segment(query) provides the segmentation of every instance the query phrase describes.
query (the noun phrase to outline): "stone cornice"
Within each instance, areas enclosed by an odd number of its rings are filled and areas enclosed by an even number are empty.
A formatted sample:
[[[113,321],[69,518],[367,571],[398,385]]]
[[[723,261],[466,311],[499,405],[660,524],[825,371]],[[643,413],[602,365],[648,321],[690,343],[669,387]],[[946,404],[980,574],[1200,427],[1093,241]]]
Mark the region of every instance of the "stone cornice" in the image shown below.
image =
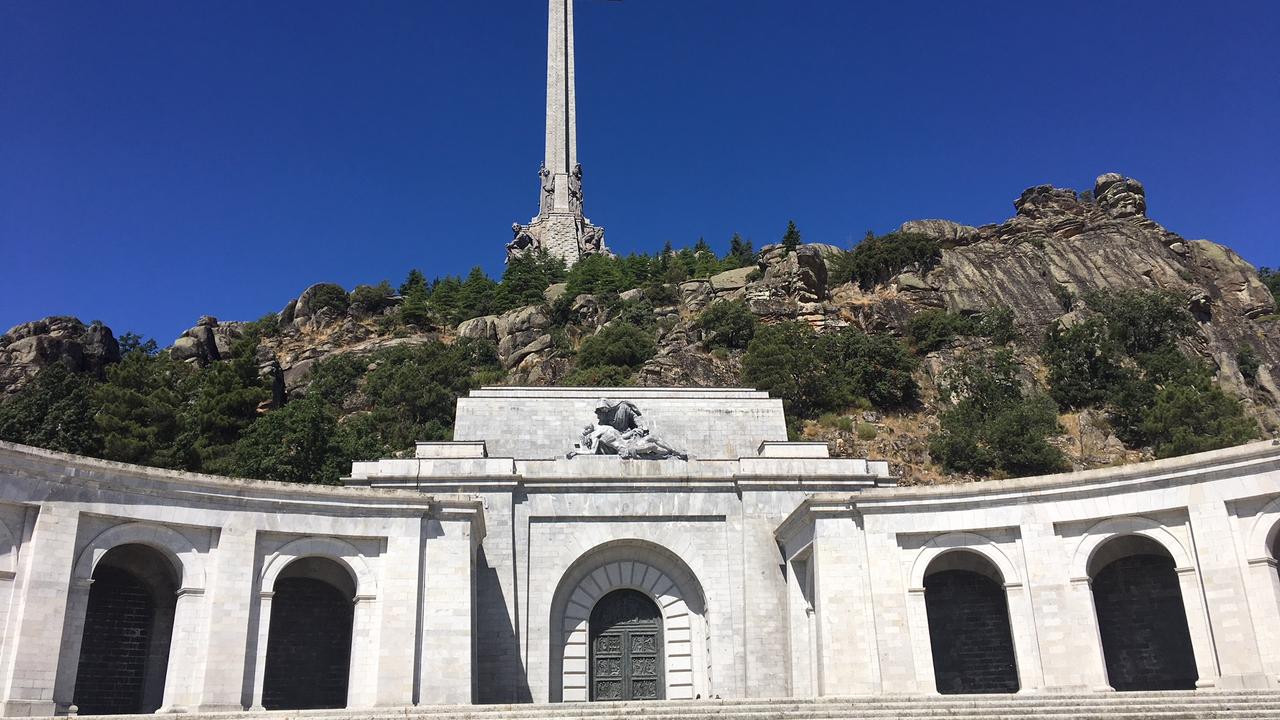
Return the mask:
[[[246,511],[273,512],[283,511],[346,514],[352,511],[398,516],[429,515],[443,518],[454,516],[470,517],[483,529],[482,504],[479,499],[464,495],[426,496],[415,490],[390,490],[374,492],[359,488],[299,484],[225,477],[147,467],[80,456],[0,441],[0,478],[26,479],[44,486],[23,488],[21,483],[9,481],[0,484],[0,498],[17,502],[58,501],[64,494],[69,497],[88,488],[101,492],[114,492],[133,497],[150,497],[218,507],[236,502]]]

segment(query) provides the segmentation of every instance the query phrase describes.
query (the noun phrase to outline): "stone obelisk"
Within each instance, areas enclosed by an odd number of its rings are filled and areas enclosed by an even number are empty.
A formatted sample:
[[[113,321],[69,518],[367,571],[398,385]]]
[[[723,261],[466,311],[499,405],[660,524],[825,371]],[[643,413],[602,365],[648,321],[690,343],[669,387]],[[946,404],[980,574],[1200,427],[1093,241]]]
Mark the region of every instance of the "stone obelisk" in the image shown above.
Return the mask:
[[[586,254],[608,254],[604,241],[604,229],[594,225],[583,214],[582,169],[577,157],[576,111],[574,53],[573,0],[549,0],[545,156],[539,174],[539,213],[527,225],[513,224],[514,239],[507,245],[508,257],[542,249],[572,265]]]

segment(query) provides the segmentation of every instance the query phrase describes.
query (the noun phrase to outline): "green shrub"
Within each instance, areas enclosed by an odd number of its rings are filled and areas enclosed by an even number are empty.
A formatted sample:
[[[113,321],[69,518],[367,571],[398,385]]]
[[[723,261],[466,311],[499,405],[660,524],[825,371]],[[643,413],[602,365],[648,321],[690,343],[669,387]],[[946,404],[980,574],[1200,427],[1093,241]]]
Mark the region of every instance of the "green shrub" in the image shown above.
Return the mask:
[[[641,328],[631,324],[622,322],[614,322],[604,327],[597,333],[585,339],[580,347],[577,359],[577,369],[582,370],[607,366],[621,367],[634,369],[639,367],[655,355],[656,347],[652,335]]]
[[[909,319],[906,330],[906,334],[914,350],[921,355],[944,347],[958,336],[975,334],[975,324],[967,317],[941,309],[926,309],[916,313]]]
[[[1118,344],[1113,340],[1104,319],[1093,318],[1064,330],[1057,326],[1051,327],[1042,346],[1041,354],[1048,368],[1048,381],[1052,397],[1065,408],[1082,408],[1103,404],[1110,399],[1121,376],[1123,354]]]
[[[324,309],[330,309],[339,314],[345,313],[349,305],[349,298],[347,292],[340,286],[326,283],[316,286],[309,300],[311,311],[315,314]]]
[[[609,365],[584,368],[578,368],[565,377],[560,384],[564,386],[577,387],[602,387],[625,386],[633,385],[634,368],[629,367]]]
[[[17,393],[0,405],[0,439],[70,453],[96,455],[101,449],[101,434],[93,420],[96,407],[94,401],[94,391],[97,384],[92,376],[74,372],[60,361],[44,368]]]
[[[854,428],[854,424],[853,419],[845,415],[830,412],[821,414],[816,421],[821,425],[846,432],[852,432]]]
[[[630,324],[650,331],[655,326],[656,320],[654,306],[646,299],[626,301],[618,300],[615,308],[610,312],[616,320],[620,322]]]
[[[866,290],[885,282],[906,269],[915,267],[923,273],[933,267],[941,256],[941,248],[937,241],[923,235],[897,232],[878,237],[868,231],[867,236],[851,250],[836,257],[830,279],[833,284],[855,281]]]
[[[1280,272],[1267,267],[1263,267],[1258,270],[1260,278],[1264,284],[1271,292],[1276,303],[1277,309],[1280,309]]]
[[[1010,308],[1001,306],[992,308],[976,317],[975,328],[977,335],[991,339],[994,343],[1002,345],[1007,344],[1015,340],[1018,336],[1014,321],[1014,313]]]
[[[793,322],[760,326],[748,345],[743,360],[743,380],[782,399],[789,416],[796,421],[815,418],[825,412],[839,411],[854,405],[864,398],[877,407],[899,407],[916,400],[917,388],[912,375],[918,363],[899,341],[886,335],[867,335],[852,327],[819,336],[808,325]]]
[[[350,296],[350,305],[352,310],[365,314],[375,314],[392,305],[395,292],[387,281],[382,281],[378,286],[367,285],[358,285],[352,292]]]
[[[1197,385],[1172,385],[1161,388],[1156,392],[1154,400],[1144,413],[1139,427],[1146,444],[1152,447],[1157,457],[1164,458],[1234,446],[1256,438],[1258,434],[1257,423],[1245,416],[1238,400],[1228,395],[1215,385],[1201,384]]]
[[[1052,399],[1040,393],[1025,394],[1017,377],[1017,366],[1009,352],[1001,351],[992,355],[962,362],[948,373],[943,382],[944,398],[956,402],[940,416],[940,430],[929,437],[930,453],[948,472],[963,472],[983,475],[1016,476],[1064,471],[1068,466],[1062,452],[1047,442],[1048,438],[1060,432],[1057,417],[1057,408]]]
[[[1236,356],[1237,364],[1243,376],[1248,382],[1253,383],[1257,381],[1257,373],[1261,366],[1261,362],[1252,347],[1244,346],[1238,351]]]
[[[862,422],[857,424],[857,435],[860,440],[865,441],[870,441],[875,439],[878,433],[875,425],[866,422]]]
[[[619,260],[602,255],[588,255],[580,260],[568,271],[566,295],[571,299],[583,294],[621,293],[629,288]]]
[[[745,349],[756,332],[757,320],[744,301],[717,301],[700,314],[694,323],[696,327],[702,331],[704,345],[709,348]]]
[[[567,273],[564,262],[561,258],[552,256],[544,250],[540,250],[536,253],[526,253],[508,260],[502,279],[495,291],[491,311],[498,314],[524,306],[544,303],[546,289],[553,284],[563,281]]]
[[[232,473],[239,476],[295,483],[340,484],[339,478],[349,470],[351,459],[344,453],[338,437],[338,423],[334,411],[316,395],[308,395],[262,417],[244,432],[233,448],[229,464]]]
[[[1178,338],[1194,332],[1195,322],[1186,308],[1186,300],[1178,294],[1162,290],[1129,290],[1089,292],[1085,297],[1087,304],[1102,316],[1113,339],[1130,355],[1155,351],[1174,344]]]

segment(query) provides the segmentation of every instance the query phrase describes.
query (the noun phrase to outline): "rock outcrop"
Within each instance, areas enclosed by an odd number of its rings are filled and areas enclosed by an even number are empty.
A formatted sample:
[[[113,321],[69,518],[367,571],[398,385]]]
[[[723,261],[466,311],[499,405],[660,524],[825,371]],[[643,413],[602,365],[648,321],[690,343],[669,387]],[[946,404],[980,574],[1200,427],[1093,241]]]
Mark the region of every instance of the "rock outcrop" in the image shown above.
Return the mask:
[[[1145,186],[1133,179],[1107,172],[1085,193],[1044,185],[1028,188],[1014,201],[1014,215],[1003,222],[975,227],[943,219],[910,220],[899,231],[933,238],[942,250],[935,264],[907,267],[869,288],[831,280],[845,251],[833,245],[764,246],[755,265],[670,285],[657,294],[638,288],[619,293],[621,304],[603,296],[579,295],[564,303],[565,283],[546,289],[546,303],[467,320],[456,326],[425,329],[393,323],[397,296],[373,308],[352,308],[344,288],[324,282],[308,287],[277,314],[276,330],[261,341],[257,363],[276,388],[276,401],[305,386],[314,363],[335,355],[368,353],[391,346],[470,338],[492,342],[512,384],[558,383],[574,369],[573,347],[617,318],[619,307],[651,309],[657,352],[632,378],[643,385],[728,385],[740,382],[742,352],[707,351],[695,321],[700,312],[721,299],[742,301],[762,322],[801,321],[823,331],[851,325],[869,332],[904,333],[912,315],[932,307],[970,315],[998,307],[1009,308],[1021,339],[1012,347],[1028,378],[1045,375],[1036,350],[1048,326],[1082,321],[1089,314],[1084,302],[1093,291],[1160,288],[1182,295],[1197,321],[1197,331],[1180,341],[1184,350],[1209,362],[1222,386],[1240,397],[1265,427],[1280,428],[1280,330],[1274,299],[1254,268],[1230,249],[1208,240],[1187,240],[1149,218]],[[938,382],[944,370],[984,341],[975,338],[928,354],[919,373],[921,409],[897,416],[868,413],[859,422],[877,429],[873,441],[829,428],[810,429],[840,453],[890,458],[907,479],[920,477],[928,463],[927,435],[937,425]],[[47,364],[63,360],[77,370],[99,373],[120,354],[110,329],[69,318],[48,318],[17,326],[0,338],[0,393],[13,393]],[[1141,459],[1118,443],[1097,412],[1062,416],[1066,433],[1056,441],[1080,468]],[[247,325],[203,317],[169,348],[174,357],[202,366],[230,358]]]
[[[119,360],[121,350],[110,328],[100,323],[85,324],[77,318],[65,316],[53,316],[15,326],[0,337],[0,395],[13,393],[45,367],[57,362],[65,363],[71,370],[101,375],[106,366]]]

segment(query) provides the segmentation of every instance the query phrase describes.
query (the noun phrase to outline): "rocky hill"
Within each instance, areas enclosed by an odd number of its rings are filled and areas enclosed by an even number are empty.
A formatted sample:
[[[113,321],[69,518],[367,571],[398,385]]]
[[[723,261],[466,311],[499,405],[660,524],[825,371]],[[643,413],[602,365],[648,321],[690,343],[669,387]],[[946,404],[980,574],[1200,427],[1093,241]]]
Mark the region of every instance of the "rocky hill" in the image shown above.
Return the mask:
[[[836,453],[889,459],[907,482],[935,482],[945,477],[929,450],[929,437],[939,429],[939,414],[956,403],[946,391],[946,372],[962,359],[1000,345],[1013,354],[1025,385],[1043,387],[1049,374],[1041,344],[1049,331],[1075,327],[1097,313],[1088,300],[1098,291],[1161,290],[1179,298],[1195,324],[1176,339],[1182,353],[1205,362],[1219,388],[1239,399],[1261,434],[1274,434],[1280,425],[1280,391],[1274,373],[1280,361],[1280,327],[1274,294],[1256,270],[1227,247],[1207,240],[1187,240],[1148,218],[1145,191],[1139,181],[1108,173],[1086,194],[1045,185],[1027,189],[1013,204],[1017,214],[1002,223],[973,227],[941,219],[906,222],[895,236],[927,240],[938,252],[927,258],[850,272],[851,252],[831,245],[765,246],[753,264],[699,278],[608,293],[566,295],[565,283],[550,284],[540,302],[455,323],[438,317],[430,321],[404,322],[406,298],[390,290],[361,297],[329,283],[311,286],[277,313],[255,323],[223,322],[205,316],[167,349],[171,357],[201,367],[225,361],[246,332],[261,336],[254,360],[273,392],[262,408],[277,407],[306,389],[316,364],[328,358],[374,356],[382,349],[472,339],[491,342],[509,384],[579,383],[577,354],[586,339],[641,312],[655,349],[625,380],[643,385],[732,385],[743,383],[743,348],[709,349],[699,317],[717,301],[741,301],[762,325],[797,321],[826,334],[848,328],[909,339],[920,359],[914,370],[918,400],[893,409],[853,407],[806,422],[798,432],[830,441]],[[79,373],[98,373],[121,357],[111,329],[68,318],[48,318],[17,326],[0,338],[0,391],[13,396],[43,368],[60,360]],[[1114,433],[1105,411],[1086,408],[1060,415],[1061,432],[1051,440],[1077,468],[1136,461],[1151,456],[1151,448],[1126,446]],[[978,333],[955,333],[933,347],[921,348],[912,336],[912,318],[932,309],[937,317],[977,318],[996,309],[1006,313],[1013,333],[999,343]],[[360,412],[359,402],[347,402],[344,412]]]

